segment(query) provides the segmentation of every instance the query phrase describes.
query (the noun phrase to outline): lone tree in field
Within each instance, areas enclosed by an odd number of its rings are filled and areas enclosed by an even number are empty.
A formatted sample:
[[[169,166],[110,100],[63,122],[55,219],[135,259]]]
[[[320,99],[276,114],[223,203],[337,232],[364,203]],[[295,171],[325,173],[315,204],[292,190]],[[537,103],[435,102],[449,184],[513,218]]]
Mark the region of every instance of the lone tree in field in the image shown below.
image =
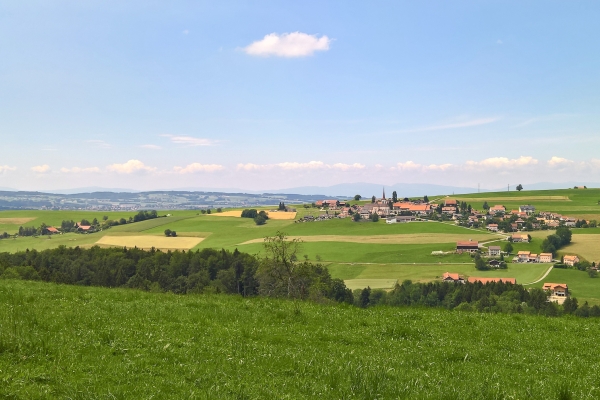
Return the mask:
[[[362,197],[361,195],[357,194],[354,196],[354,200],[356,201],[360,201]],[[600,200],[599,203],[600,205]]]
[[[423,200],[425,203],[429,203],[429,199],[427,195],[425,195]]]
[[[523,191],[523,187],[520,183],[516,188],[516,190],[520,192],[522,189]]]

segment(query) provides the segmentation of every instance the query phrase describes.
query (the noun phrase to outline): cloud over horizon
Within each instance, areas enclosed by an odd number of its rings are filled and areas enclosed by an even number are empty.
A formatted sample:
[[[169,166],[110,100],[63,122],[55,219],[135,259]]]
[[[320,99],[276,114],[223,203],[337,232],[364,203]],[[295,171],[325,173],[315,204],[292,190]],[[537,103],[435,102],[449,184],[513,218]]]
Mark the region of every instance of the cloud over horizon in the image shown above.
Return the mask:
[[[130,174],[138,172],[153,172],[157,170],[157,168],[147,166],[142,162],[136,159],[132,159],[122,164],[115,163],[106,167],[108,171],[117,173],[122,174]]]
[[[192,163],[184,167],[175,166],[173,169],[176,173],[184,174],[200,172],[213,172],[222,170],[225,168],[221,165],[215,164],[210,164]]]
[[[49,165],[45,164],[43,165],[35,166],[30,168],[31,170],[32,171],[38,173],[45,173],[49,171],[50,169]]]
[[[290,33],[285,33],[281,34],[273,33],[265,35],[263,39],[254,42],[242,49],[246,54],[265,57],[274,56],[290,58],[311,56],[317,51],[327,51],[330,47],[331,39],[324,35],[320,37],[300,32],[294,32]]]

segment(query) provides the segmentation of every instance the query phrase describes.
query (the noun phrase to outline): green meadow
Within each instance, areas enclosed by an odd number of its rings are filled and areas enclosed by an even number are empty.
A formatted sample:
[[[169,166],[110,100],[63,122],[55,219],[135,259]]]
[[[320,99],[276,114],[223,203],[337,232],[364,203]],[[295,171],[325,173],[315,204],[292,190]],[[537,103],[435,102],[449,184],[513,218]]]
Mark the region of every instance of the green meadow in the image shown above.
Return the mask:
[[[342,399],[593,399],[600,397],[597,374],[600,363],[600,354],[596,350],[600,320],[569,317],[553,318],[522,315],[472,313],[439,309],[380,307],[362,309],[345,305],[329,305],[262,298],[246,298],[222,295],[173,295],[130,290],[56,285],[47,283],[0,280],[0,397],[13,399],[84,398],[292,399],[305,398]]]

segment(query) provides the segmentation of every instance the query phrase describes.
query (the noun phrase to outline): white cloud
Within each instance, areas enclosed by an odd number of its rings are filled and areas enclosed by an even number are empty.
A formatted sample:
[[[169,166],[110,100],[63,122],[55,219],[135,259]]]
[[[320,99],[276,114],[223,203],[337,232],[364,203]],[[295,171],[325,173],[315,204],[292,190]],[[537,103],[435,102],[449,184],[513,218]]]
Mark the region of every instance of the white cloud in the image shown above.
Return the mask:
[[[114,164],[107,166],[107,171],[114,172],[122,174],[129,174],[137,172],[151,172],[156,171],[156,168],[147,166],[142,162],[138,160],[130,160],[125,163],[121,164]]]
[[[311,170],[321,170],[334,169],[343,171],[354,170],[362,170],[367,167],[363,164],[358,163],[348,164],[343,163],[327,164],[321,161],[311,161],[306,163],[292,162],[285,162],[274,164],[256,164],[250,163],[237,165],[237,170],[254,171],[276,169],[292,171]]]
[[[14,167],[11,167],[7,165],[0,165],[0,173],[4,173],[10,171],[14,171],[18,168]]]
[[[163,148],[157,145],[150,144],[146,144],[144,145],[139,146],[146,149],[155,150],[159,150]]]
[[[285,170],[311,170],[327,168],[328,166],[324,163],[320,161],[311,161],[307,163],[289,162],[285,162],[276,164],[276,166]]]
[[[50,169],[49,165],[45,164],[43,165],[42,165],[31,167],[31,171],[38,173],[45,173],[49,171]]]
[[[263,56],[296,57],[304,57],[313,55],[315,51],[325,51],[329,50],[331,40],[326,36],[317,37],[317,35],[312,35],[300,32],[293,32],[291,33],[284,33],[280,35],[276,33],[272,33],[264,36],[262,40],[255,41],[243,49],[248,55]]]
[[[104,141],[102,140],[87,140],[86,142],[96,146],[96,147],[106,149],[110,149],[112,146]]]
[[[96,167],[80,168],[81,167],[64,168],[64,167],[59,170],[63,173],[98,173],[100,172],[100,168]]]
[[[419,169],[423,166],[420,164],[415,163],[412,161],[406,161],[408,162],[401,163],[397,163],[396,168],[396,169],[401,170],[414,170]]]
[[[454,166],[451,164],[434,164],[424,165],[416,163],[412,161],[408,161],[403,163],[396,163],[396,167],[392,167],[392,170],[411,171],[418,171],[416,170],[425,171],[444,171]]]
[[[363,164],[356,163],[350,164],[337,163],[332,165],[332,168],[337,169],[344,171],[351,170],[360,170],[365,169],[365,165]]]
[[[573,164],[573,161],[563,158],[554,156],[547,162],[549,166],[554,167],[559,167],[568,165]]]
[[[181,174],[200,172],[213,172],[225,169],[222,165],[212,164],[208,164],[192,163],[183,168],[178,166],[174,167],[174,171]]]
[[[210,146],[216,144],[217,142],[213,140],[209,139],[201,138],[197,138],[189,136],[178,136],[166,134],[161,136],[170,138],[171,142],[177,144],[181,144],[189,146]]]
[[[516,159],[511,159],[504,157],[496,157],[488,158],[478,162],[474,161],[467,161],[465,165],[467,169],[484,168],[512,168],[525,166],[529,166],[538,164],[538,160],[530,156],[522,156]]]

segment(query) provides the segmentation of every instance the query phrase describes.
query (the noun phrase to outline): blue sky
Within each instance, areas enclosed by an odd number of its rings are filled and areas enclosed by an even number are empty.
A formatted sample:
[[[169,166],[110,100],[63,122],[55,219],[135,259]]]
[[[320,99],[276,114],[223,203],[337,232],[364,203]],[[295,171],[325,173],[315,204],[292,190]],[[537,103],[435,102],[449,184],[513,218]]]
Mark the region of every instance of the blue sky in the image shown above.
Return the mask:
[[[505,2],[473,1],[406,2],[318,1],[289,2],[267,1],[242,2],[0,1],[0,187],[41,190],[90,186],[141,188],[217,187],[261,190],[352,182],[391,184],[420,182],[495,188],[509,183],[577,180],[600,183],[600,43],[599,4],[594,2]]]

